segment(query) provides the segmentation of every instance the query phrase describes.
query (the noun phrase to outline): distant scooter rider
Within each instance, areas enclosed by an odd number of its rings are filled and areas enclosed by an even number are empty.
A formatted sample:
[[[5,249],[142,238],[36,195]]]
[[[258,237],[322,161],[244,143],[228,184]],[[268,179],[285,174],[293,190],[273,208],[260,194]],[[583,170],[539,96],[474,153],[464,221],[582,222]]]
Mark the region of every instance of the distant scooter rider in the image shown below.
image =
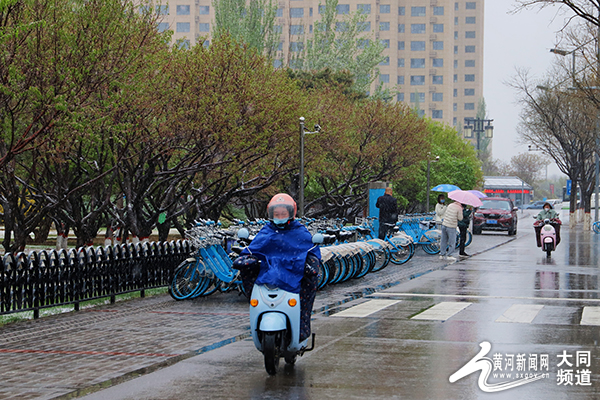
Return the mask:
[[[536,217],[536,223],[535,221],[534,226],[536,233],[537,246],[541,248],[541,243],[540,234],[542,225],[541,222],[546,220],[546,219],[550,220],[551,224],[555,229],[556,233],[556,244],[558,245],[560,242],[560,228],[561,222],[558,213],[555,211],[550,203],[545,202],[543,208]]]
[[[240,257],[235,260],[233,267],[240,270],[240,274],[246,293],[250,294],[254,284],[266,284],[278,287],[289,292],[300,294],[301,317],[300,332],[300,342],[310,336],[310,319],[317,288],[318,274],[321,255],[320,249],[312,243],[312,236],[303,224],[295,220],[297,206],[292,197],[286,194],[277,194],[272,198],[267,207],[267,212],[270,222],[261,229],[248,247],[243,250]]]

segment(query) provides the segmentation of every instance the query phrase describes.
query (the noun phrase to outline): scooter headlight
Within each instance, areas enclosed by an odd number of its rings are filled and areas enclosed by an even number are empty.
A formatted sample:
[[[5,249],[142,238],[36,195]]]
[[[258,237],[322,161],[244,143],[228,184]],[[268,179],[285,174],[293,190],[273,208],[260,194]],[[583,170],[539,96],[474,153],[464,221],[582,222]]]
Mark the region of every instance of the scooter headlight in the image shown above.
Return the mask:
[[[257,307],[259,302],[258,299],[251,299],[250,301],[250,305],[253,307]]]
[[[547,225],[542,228],[546,231],[551,231],[552,229],[552,227],[551,226],[547,226]]]
[[[295,307],[297,304],[297,300],[293,298],[292,298],[288,300],[288,303],[290,307]]]

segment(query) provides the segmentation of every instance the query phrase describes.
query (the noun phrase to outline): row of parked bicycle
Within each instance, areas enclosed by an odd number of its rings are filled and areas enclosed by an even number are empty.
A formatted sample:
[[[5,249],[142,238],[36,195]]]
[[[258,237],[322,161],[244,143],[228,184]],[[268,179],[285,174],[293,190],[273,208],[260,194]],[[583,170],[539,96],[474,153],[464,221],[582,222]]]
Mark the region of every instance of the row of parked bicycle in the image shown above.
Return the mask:
[[[376,218],[363,218],[362,223],[348,226],[344,219],[315,219],[303,218],[299,219],[312,234],[322,233],[325,241],[321,245],[321,264],[319,273],[318,290],[328,285],[364,277],[369,273],[380,271],[391,263],[397,265],[404,264],[412,258],[418,244],[428,254],[439,254],[440,231],[436,229],[432,214],[414,214],[402,217],[384,240],[378,239],[373,225]],[[237,270],[233,269],[233,261],[242,249],[249,244],[253,237],[268,221],[260,220],[247,222],[236,220],[229,229],[222,229],[218,222],[202,220],[196,222],[196,226],[186,232],[186,239],[191,241],[195,250],[190,256],[175,269],[169,292],[175,300],[191,299],[210,295],[218,291],[227,292],[234,290],[244,294],[244,289]],[[237,233],[242,226],[249,231],[249,238],[238,238]],[[471,244],[470,232],[465,245]]]

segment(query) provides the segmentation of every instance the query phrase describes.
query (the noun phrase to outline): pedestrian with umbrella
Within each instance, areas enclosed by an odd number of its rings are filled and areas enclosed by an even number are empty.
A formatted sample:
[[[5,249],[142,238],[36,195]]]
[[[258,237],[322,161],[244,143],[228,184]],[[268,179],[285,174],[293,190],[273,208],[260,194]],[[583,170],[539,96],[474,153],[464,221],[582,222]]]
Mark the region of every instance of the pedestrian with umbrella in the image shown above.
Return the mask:
[[[440,247],[440,259],[455,260],[457,259],[452,256],[455,248],[456,238],[456,230],[459,221],[463,220],[463,204],[470,205],[474,207],[479,207],[483,204],[476,195],[467,191],[457,190],[448,193],[448,197],[456,202],[449,205],[444,216],[444,220],[442,226],[442,231]]]

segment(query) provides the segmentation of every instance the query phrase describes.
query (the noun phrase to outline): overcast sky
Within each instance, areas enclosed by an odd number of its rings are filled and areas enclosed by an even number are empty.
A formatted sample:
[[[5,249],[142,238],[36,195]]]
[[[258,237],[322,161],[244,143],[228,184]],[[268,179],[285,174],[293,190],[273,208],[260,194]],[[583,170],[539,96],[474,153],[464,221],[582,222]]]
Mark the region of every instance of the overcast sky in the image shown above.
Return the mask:
[[[558,7],[550,7],[541,11],[536,10],[522,11],[517,14],[509,14],[508,11],[514,9],[514,0],[486,0],[485,5],[484,38],[484,94],[489,118],[494,120],[493,157],[508,162],[513,155],[529,151],[526,145],[517,144],[518,135],[516,131],[519,118],[519,107],[515,101],[517,93],[504,83],[514,77],[517,67],[528,69],[533,77],[542,78],[555,57],[561,57],[549,52],[556,42],[556,32],[563,26],[564,14],[557,16]],[[548,172],[549,176],[561,174],[556,165],[550,165]]]

